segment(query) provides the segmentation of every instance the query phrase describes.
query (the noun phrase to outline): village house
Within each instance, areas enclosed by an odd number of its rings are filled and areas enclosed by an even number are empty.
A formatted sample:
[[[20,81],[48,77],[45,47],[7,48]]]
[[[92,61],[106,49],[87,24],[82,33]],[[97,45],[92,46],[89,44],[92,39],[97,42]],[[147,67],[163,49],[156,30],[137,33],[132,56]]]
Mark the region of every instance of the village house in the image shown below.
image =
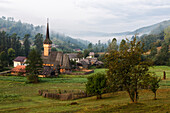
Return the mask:
[[[95,53],[94,52],[90,52],[89,54],[90,55],[85,58],[94,58]]]
[[[68,55],[70,60],[74,61],[79,62],[80,58],[78,58],[78,53],[70,53],[66,54]]]
[[[27,65],[25,63],[27,58],[22,56],[19,56],[13,60],[14,66],[15,67],[17,67],[19,65]]]

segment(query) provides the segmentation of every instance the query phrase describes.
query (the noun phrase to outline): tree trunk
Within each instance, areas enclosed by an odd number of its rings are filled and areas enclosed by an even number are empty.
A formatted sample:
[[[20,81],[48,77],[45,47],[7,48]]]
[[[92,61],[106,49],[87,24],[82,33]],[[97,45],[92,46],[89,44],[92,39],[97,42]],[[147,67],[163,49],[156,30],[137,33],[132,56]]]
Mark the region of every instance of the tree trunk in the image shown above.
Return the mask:
[[[135,92],[134,99],[134,103],[137,103],[138,96],[138,92],[136,90]]]
[[[154,100],[157,100],[156,95],[156,91],[154,94]]]
[[[97,99],[102,99],[102,95],[100,93],[98,96],[97,94]]]
[[[134,99],[130,93],[130,91],[127,91],[131,100],[132,103],[134,103]]]

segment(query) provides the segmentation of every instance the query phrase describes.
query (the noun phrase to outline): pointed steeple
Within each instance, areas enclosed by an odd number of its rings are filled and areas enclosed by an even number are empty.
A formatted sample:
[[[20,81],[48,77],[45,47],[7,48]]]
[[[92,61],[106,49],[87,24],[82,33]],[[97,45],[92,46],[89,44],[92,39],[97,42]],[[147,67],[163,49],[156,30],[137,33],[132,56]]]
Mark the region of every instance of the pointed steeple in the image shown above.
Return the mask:
[[[49,33],[49,21],[47,17],[47,25],[46,38],[44,41],[44,44],[52,44],[52,41],[50,40]]]

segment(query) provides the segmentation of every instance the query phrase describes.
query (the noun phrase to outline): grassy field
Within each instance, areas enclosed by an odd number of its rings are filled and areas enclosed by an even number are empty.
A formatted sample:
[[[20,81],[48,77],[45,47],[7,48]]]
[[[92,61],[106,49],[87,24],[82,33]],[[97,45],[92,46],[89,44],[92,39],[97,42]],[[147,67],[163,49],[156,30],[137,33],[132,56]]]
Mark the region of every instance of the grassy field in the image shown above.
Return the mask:
[[[161,88],[159,89],[157,94],[158,100],[154,100],[152,99],[154,95],[151,91],[145,90],[140,90],[139,95],[139,104],[134,104],[130,103],[130,99],[125,91],[115,92],[117,93],[104,94],[102,100],[96,100],[96,97],[92,97],[75,100],[69,101],[62,101],[44,98],[42,96],[38,96],[38,89],[44,89],[57,90],[59,89],[64,90],[68,90],[72,89],[77,90],[85,90],[85,84],[89,75],[62,75],[58,78],[41,78],[41,83],[35,84],[29,84],[25,83],[27,78],[23,77],[9,76],[0,76],[0,113],[3,112],[9,113],[10,112],[18,113],[29,112],[35,113],[36,112],[40,113],[49,112],[59,112],[63,113],[74,112],[82,113],[83,112],[87,113],[96,112],[96,113],[121,112],[125,113],[134,112],[142,113],[146,112],[150,113],[151,112],[159,112],[166,113],[170,112],[170,87],[169,83],[170,79],[170,67],[162,66],[151,68],[150,67],[150,71],[155,72],[157,76],[163,76],[163,71],[167,71],[167,77],[166,84],[164,84],[165,80],[161,81]],[[95,72],[105,72],[105,69],[96,69]],[[77,102],[77,105],[70,105],[71,102]]]

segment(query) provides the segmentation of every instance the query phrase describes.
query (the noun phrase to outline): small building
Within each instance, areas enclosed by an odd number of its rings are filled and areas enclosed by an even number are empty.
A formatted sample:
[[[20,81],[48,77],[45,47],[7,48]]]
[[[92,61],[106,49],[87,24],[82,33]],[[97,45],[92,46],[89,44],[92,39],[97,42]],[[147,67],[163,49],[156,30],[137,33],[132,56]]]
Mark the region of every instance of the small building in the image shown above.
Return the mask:
[[[19,65],[15,67],[11,70],[11,74],[14,75],[22,74],[20,75],[22,76],[23,75],[24,76],[26,72],[25,68],[27,67],[24,65]]]
[[[13,60],[14,66],[15,67],[19,65],[27,65],[25,63],[27,58],[23,56],[19,56]]]
[[[70,60],[74,61],[79,62],[80,58],[78,58],[78,53],[70,53],[66,54],[68,55]]]
[[[90,52],[88,57],[85,58],[94,58],[95,53],[94,52]]]

